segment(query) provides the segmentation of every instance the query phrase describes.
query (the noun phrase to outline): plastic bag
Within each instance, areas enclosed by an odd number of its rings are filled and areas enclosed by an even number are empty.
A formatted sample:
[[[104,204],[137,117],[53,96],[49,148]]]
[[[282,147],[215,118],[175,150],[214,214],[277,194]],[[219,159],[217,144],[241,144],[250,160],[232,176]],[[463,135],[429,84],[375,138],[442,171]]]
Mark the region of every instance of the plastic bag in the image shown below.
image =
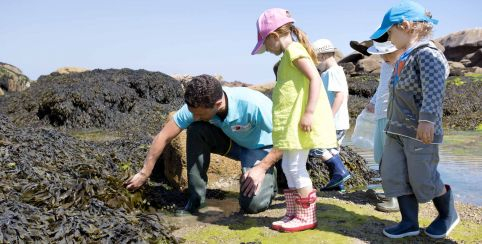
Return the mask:
[[[374,149],[374,135],[376,123],[375,113],[371,113],[364,109],[357,117],[354,131],[351,138],[353,145],[360,148],[370,149]]]

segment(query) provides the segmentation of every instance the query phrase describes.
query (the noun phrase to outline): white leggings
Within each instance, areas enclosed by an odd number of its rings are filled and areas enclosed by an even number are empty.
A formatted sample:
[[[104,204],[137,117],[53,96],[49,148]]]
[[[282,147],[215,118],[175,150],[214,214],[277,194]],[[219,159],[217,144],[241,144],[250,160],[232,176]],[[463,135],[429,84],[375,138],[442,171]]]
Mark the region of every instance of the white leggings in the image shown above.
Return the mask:
[[[285,175],[287,179],[288,187],[292,189],[294,188],[299,189],[310,186],[312,186],[312,182],[306,168],[306,164],[309,154],[309,150],[284,150],[282,160],[282,168]]]

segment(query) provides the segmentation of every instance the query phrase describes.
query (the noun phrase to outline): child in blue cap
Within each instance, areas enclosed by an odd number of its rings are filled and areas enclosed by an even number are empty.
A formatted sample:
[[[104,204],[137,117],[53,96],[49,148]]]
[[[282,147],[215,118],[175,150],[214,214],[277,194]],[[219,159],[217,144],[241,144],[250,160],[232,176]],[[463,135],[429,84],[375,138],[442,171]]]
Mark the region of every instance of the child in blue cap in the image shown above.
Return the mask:
[[[386,128],[387,136],[383,153],[381,167],[382,185],[387,197],[397,197],[402,218],[401,223],[383,230],[384,235],[391,238],[400,238],[420,234],[418,219],[418,203],[424,203],[432,200],[439,214],[437,218],[425,229],[427,235],[433,238],[444,238],[459,223],[459,217],[455,209],[453,194],[449,185],[444,185],[437,170],[439,159],[439,146],[442,142],[443,137],[442,120],[442,112],[445,87],[445,81],[449,73],[448,63],[444,55],[432,42],[428,41],[433,25],[438,23],[420,4],[410,1],[402,1],[387,12],[380,27],[370,38],[376,39],[387,33],[391,42],[400,50],[404,51],[397,61],[389,84],[390,98],[387,115],[388,120]]]

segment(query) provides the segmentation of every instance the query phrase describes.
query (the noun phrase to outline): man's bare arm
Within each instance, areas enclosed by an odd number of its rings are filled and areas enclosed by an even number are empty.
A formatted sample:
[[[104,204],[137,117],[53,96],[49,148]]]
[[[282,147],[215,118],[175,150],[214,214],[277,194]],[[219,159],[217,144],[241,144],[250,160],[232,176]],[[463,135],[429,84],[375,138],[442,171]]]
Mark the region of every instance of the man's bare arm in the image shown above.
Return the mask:
[[[256,165],[252,168],[243,174],[241,180],[241,185],[242,183],[241,190],[242,194],[249,197],[253,196],[258,190],[264,179],[267,170],[280,160],[282,156],[282,151],[277,149],[272,149],[261,161],[261,162]]]
[[[146,181],[151,174],[157,160],[164,150],[167,144],[171,142],[182,130],[171,118],[166,124],[158,134],[154,138],[147,155],[144,161],[144,165],[142,169],[135,175],[129,179],[124,183],[125,187],[129,190],[135,190],[142,186]]]

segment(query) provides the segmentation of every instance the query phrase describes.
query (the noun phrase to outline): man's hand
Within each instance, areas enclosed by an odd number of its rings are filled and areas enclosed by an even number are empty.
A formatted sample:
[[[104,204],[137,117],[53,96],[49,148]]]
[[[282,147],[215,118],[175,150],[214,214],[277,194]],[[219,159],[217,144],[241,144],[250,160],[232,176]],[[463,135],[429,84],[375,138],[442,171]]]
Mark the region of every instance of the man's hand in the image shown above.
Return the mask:
[[[249,197],[255,196],[257,192],[258,192],[266,174],[266,170],[265,170],[259,165],[258,165],[254,167],[245,172],[241,177],[241,192],[244,196]]]
[[[431,144],[434,138],[434,124],[426,121],[420,121],[417,129],[417,133],[416,138],[422,141],[425,144]]]
[[[126,181],[125,180],[124,185],[127,189],[127,190],[132,191],[136,190],[142,186],[147,180],[148,176],[144,173],[142,172],[140,172],[131,177]]]
[[[311,113],[305,112],[302,117],[300,123],[300,127],[303,131],[308,132],[312,131],[311,130],[312,120],[313,114]]]
[[[375,107],[373,103],[368,103],[365,108],[368,112],[373,113],[374,113]]]

